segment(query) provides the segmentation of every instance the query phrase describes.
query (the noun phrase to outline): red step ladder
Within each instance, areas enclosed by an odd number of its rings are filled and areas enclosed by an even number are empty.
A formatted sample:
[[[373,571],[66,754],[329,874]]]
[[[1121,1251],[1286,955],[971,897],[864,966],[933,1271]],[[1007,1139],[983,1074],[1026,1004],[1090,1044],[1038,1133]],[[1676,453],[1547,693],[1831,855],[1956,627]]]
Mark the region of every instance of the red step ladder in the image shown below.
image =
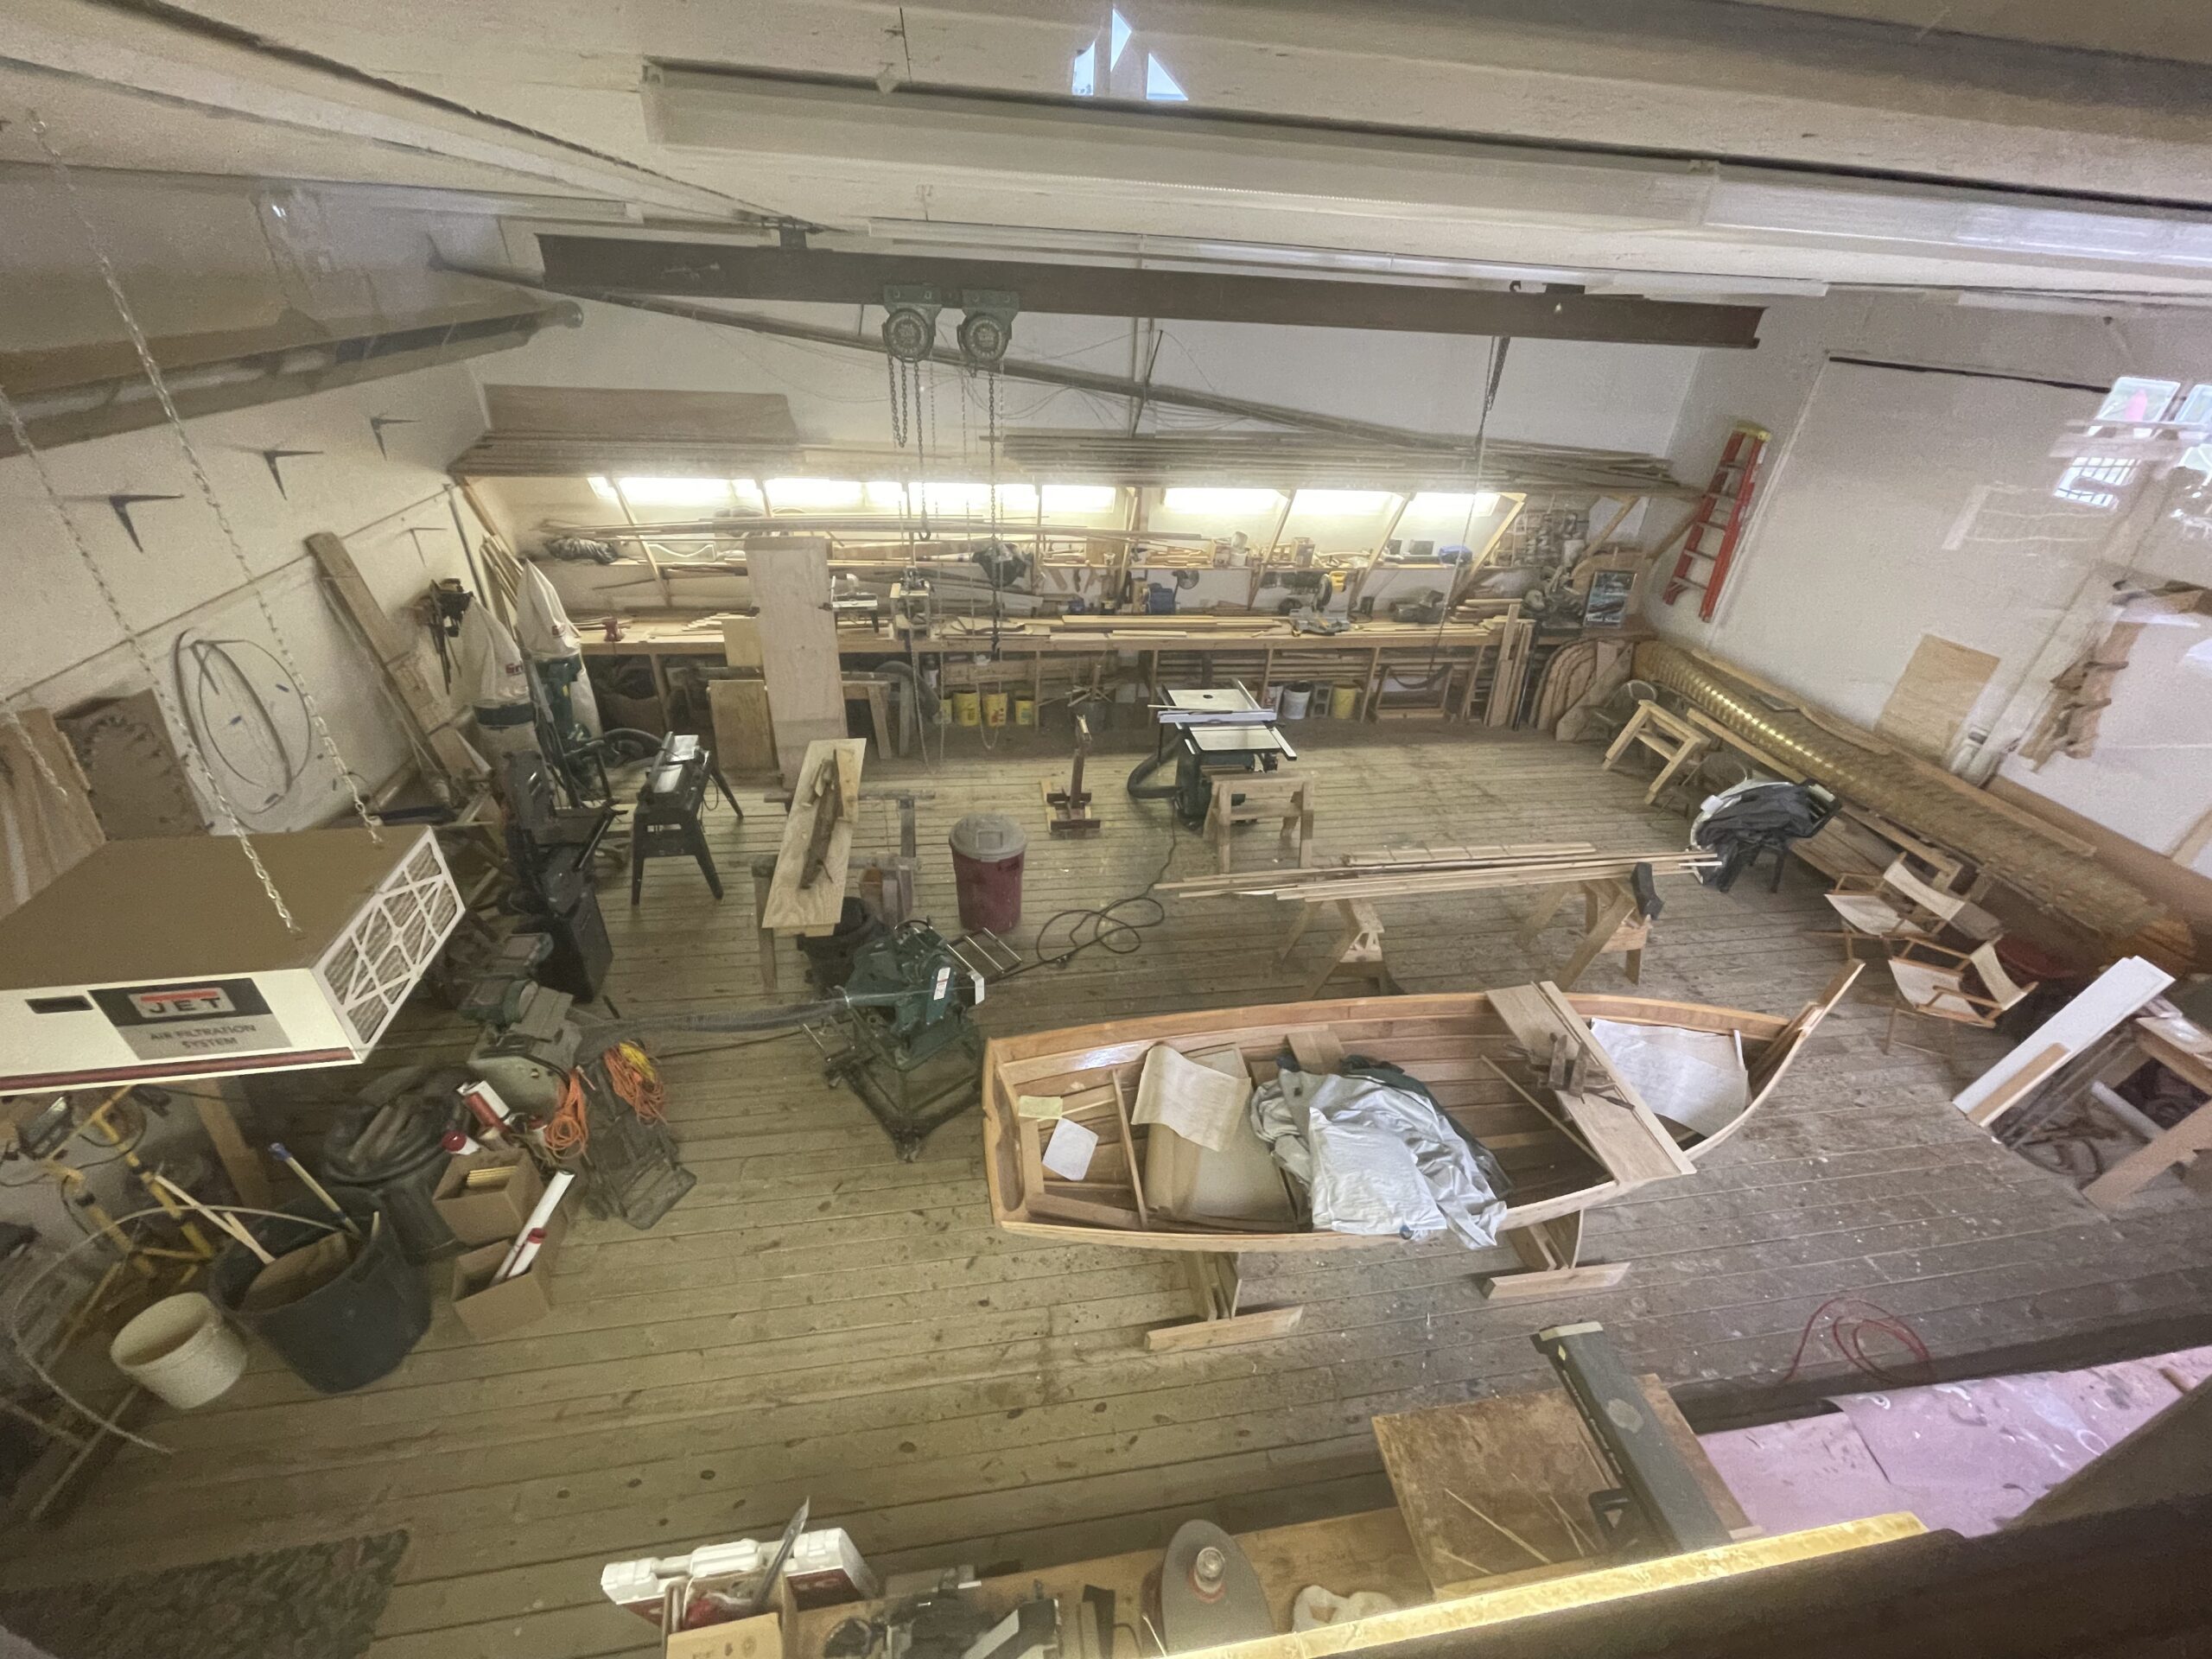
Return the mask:
[[[1733,428],[1707,490],[1691,517],[1676,534],[1683,544],[1662,597],[1673,606],[1684,592],[1698,591],[1703,595],[1698,610],[1701,620],[1711,621],[1755,494],[1758,466],[1771,434],[1756,425],[1739,423]],[[1696,575],[1700,563],[1707,567],[1701,580]]]

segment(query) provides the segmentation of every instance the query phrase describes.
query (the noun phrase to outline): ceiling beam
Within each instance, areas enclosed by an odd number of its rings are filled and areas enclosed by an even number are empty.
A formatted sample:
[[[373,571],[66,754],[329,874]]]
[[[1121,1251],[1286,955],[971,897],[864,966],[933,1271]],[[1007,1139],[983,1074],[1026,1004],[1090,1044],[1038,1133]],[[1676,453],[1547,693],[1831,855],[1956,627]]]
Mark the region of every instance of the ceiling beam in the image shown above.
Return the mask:
[[[610,236],[544,234],[538,238],[549,282],[618,293],[879,306],[888,286],[930,285],[957,307],[959,289],[1015,291],[1024,312],[1707,347],[1754,348],[1763,310],[1760,307],[1587,295],[1573,289],[1521,292],[1332,278],[826,251]]]
[[[1496,455],[1505,445],[1484,445],[1471,435],[1431,433],[1192,389],[1008,357],[998,371],[1009,378],[1121,397],[1143,397],[1153,404],[1192,409],[1297,429],[1319,432],[1459,460],[1468,489],[1498,487]],[[868,335],[753,313],[734,312],[682,299],[633,295],[553,282],[512,271],[448,264],[454,272],[545,292],[789,340],[883,356],[881,341]],[[1558,448],[1541,457],[1552,471],[1540,481],[1552,488],[1634,489],[1643,494],[1690,496],[1698,493],[1673,480],[1662,458]],[[965,367],[957,350],[938,346],[930,360],[956,369]],[[1532,472],[1542,446],[1518,445]]]
[[[522,346],[544,327],[577,326],[581,309],[572,305],[545,305],[513,294],[399,316],[318,321],[292,312],[282,322],[249,329],[158,337],[146,342],[181,416],[190,418],[269,404]],[[165,416],[131,342],[119,339],[0,356],[0,385],[22,417],[34,445],[44,449],[162,424]],[[13,435],[0,429],[0,459],[19,454]]]

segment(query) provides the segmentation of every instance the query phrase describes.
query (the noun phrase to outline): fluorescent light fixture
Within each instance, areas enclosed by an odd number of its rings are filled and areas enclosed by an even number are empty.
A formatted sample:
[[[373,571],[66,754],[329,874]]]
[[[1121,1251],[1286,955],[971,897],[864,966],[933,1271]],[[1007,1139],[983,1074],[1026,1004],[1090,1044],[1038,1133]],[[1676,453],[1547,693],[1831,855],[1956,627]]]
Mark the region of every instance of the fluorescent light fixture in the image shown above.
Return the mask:
[[[1116,486],[1099,485],[1046,485],[1043,492],[1045,509],[1048,513],[1094,514],[1113,511],[1118,503],[1119,491]]]
[[[1167,488],[1162,504],[1168,512],[1205,515],[1249,515],[1278,510],[1284,499],[1278,491],[1266,488],[1195,486]]]
[[[620,498],[612,480],[606,476],[592,475],[587,480],[593,492],[601,499],[610,501],[619,501]]]
[[[1391,492],[1324,489],[1300,489],[1294,499],[1294,512],[1301,515],[1344,516],[1370,515],[1382,512],[1395,499]]]
[[[921,495],[930,512],[944,514],[987,513],[987,485],[970,482],[931,482],[922,486]]]
[[[1416,494],[1409,505],[1408,515],[1418,518],[1440,514],[1465,514],[1471,512],[1478,516],[1484,516],[1495,511],[1500,498],[1495,492],[1459,493],[1421,492]]]
[[[624,477],[618,480],[621,496],[632,505],[647,506],[696,506],[721,505],[730,500],[732,480],[721,478],[696,477]]]
[[[766,489],[767,500],[772,511],[834,511],[855,508],[862,503],[863,487],[860,481],[816,478],[788,478],[767,480]]]

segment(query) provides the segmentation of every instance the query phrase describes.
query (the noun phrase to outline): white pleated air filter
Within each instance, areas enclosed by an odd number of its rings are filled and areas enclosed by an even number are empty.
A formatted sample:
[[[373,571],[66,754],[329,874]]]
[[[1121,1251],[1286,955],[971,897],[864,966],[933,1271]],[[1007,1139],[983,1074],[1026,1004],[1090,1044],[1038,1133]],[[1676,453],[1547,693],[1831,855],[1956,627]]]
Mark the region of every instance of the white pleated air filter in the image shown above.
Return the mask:
[[[431,831],[394,825],[376,838],[361,828],[255,836],[254,843],[300,931],[287,931],[236,839],[213,836],[112,842],[102,846],[0,922],[0,1093],[353,1064],[366,1057],[460,918],[462,903]]]

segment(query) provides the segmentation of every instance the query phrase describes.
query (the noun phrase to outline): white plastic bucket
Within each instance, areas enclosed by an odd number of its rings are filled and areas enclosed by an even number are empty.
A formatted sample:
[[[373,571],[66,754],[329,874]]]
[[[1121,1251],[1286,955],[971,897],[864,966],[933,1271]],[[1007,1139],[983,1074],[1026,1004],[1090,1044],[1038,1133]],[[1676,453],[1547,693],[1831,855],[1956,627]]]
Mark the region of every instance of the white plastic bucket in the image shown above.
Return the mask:
[[[1313,688],[1312,682],[1298,682],[1283,686],[1278,715],[1283,721],[1298,721],[1306,718]]]
[[[247,1346],[208,1298],[195,1292],[168,1296],[136,1316],[112,1338],[110,1358],[124,1374],[177,1409],[191,1409],[218,1398],[236,1382],[246,1365]]]

